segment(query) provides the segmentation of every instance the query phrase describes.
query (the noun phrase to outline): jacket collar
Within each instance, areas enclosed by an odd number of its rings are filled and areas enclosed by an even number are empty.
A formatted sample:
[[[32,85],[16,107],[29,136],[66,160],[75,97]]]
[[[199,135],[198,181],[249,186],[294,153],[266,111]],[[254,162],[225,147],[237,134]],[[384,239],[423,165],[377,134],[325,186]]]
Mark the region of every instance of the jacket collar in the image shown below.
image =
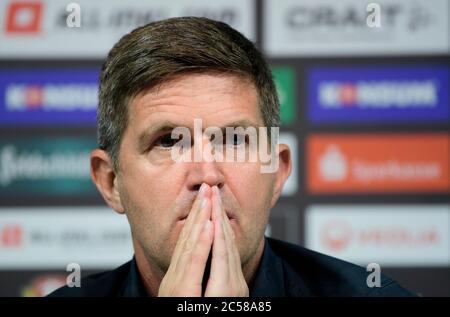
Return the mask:
[[[268,238],[265,238],[263,254],[254,279],[252,283],[249,287],[250,291],[250,297],[274,297],[297,296],[310,296],[310,292],[297,274],[275,253],[270,246]],[[119,296],[130,297],[144,297],[148,296],[137,266],[135,256],[130,262],[130,270]]]

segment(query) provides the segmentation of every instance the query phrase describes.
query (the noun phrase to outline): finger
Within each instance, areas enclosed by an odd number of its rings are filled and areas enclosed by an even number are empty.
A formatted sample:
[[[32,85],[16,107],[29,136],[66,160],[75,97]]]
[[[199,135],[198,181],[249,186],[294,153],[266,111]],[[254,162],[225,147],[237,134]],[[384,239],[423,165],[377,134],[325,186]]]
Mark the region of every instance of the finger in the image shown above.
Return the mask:
[[[222,226],[224,233],[225,244],[226,244],[228,256],[228,260],[229,270],[232,272],[229,274],[236,276],[237,273],[241,270],[240,267],[240,261],[239,257],[236,257],[236,249],[235,245],[234,234],[227,224],[229,221],[227,217],[224,217],[222,222]]]
[[[234,233],[230,224],[228,218],[224,220],[224,227],[225,227],[224,231],[226,232],[225,236],[229,247],[229,256],[231,264],[230,264],[236,273],[242,273],[242,266],[239,252],[237,246]]]
[[[216,186],[212,186],[211,189],[212,208],[212,218],[211,218],[213,222],[217,219],[221,219],[222,215],[221,205],[219,204],[218,204],[216,196],[218,192],[218,187]]]
[[[222,203],[221,196],[217,186],[213,186],[212,190],[215,202],[215,207],[216,205],[215,211],[213,208],[213,214],[215,214],[218,219],[220,219],[221,228],[223,232],[225,241],[227,247],[227,251],[231,251],[230,239],[234,236],[234,234],[230,228],[228,227],[229,221]]]
[[[189,285],[193,288],[192,293],[202,294],[202,283],[209,254],[211,250],[213,238],[213,226],[212,221],[208,219],[203,227],[197,242],[194,249],[190,255],[188,262],[186,264],[184,277],[182,283],[184,285]],[[183,261],[179,262],[182,263]]]
[[[225,239],[223,228],[220,206],[217,194],[217,188],[216,186],[213,187],[212,202],[212,212],[214,219],[214,239],[212,256],[211,267],[210,279],[219,284],[225,283],[229,277],[229,266],[228,251]]]
[[[192,225],[188,234],[184,239],[184,242],[181,246],[177,252],[177,260],[175,264],[175,269],[184,269],[190,263],[192,255],[196,250],[196,249],[201,248],[202,245],[198,245],[198,241],[203,229],[204,229],[209,220],[211,216],[211,202],[209,197],[204,197],[201,206],[200,211],[196,217],[195,221]]]
[[[182,229],[176,245],[172,256],[171,263],[172,269],[176,268],[180,257],[185,248],[190,236],[194,226],[197,222],[198,226],[203,226],[205,221],[209,218],[210,211],[207,210],[208,206],[202,205],[202,201],[206,201],[207,196],[209,196],[209,186],[206,184],[202,184],[196,199],[190,212]],[[171,267],[168,268],[171,269]]]
[[[210,186],[204,183],[203,183],[200,188],[197,196],[189,213],[180,236],[184,234],[188,234],[192,227],[202,207],[201,204],[202,204],[202,200],[210,195],[209,193],[210,191]]]
[[[213,247],[213,257],[211,267],[211,273],[204,296],[248,296],[248,287],[243,275],[238,251],[233,238],[234,234],[222,204],[220,194],[218,188],[213,185],[212,192],[212,216],[214,216],[215,229]]]
[[[224,208],[222,208],[222,202],[220,193],[217,187],[215,185],[213,188],[213,193],[217,198],[217,204],[220,209],[220,216],[222,220],[222,226],[225,240],[227,247],[228,254],[230,269],[234,272],[230,274],[238,273],[242,271],[240,257],[235,241],[235,234],[232,228],[230,221],[227,216]],[[217,211],[217,216],[219,216],[219,212]]]
[[[238,296],[248,296],[248,286],[246,281],[242,270],[242,266],[240,256],[236,242],[235,235],[229,219],[225,216],[223,219],[223,227],[225,240],[227,244],[229,263],[230,276],[234,279],[231,283],[236,289]]]
[[[212,227],[210,219],[211,215],[211,202],[209,197],[205,197],[202,202],[200,211],[194,222],[188,235],[183,243],[178,244],[175,256],[173,256],[168,270],[161,284],[159,294],[162,296],[170,295],[179,296],[201,296],[202,292],[202,282],[206,264],[211,249],[212,241]]]

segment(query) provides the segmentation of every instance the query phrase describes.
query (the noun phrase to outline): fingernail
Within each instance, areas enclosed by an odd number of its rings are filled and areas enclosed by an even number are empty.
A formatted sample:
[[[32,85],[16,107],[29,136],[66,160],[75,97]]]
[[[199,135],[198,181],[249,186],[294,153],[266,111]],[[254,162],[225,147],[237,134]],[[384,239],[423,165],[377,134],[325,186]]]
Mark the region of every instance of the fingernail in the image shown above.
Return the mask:
[[[206,198],[202,198],[201,204],[201,208],[204,209],[206,207],[207,203],[207,199]]]
[[[203,183],[200,188],[199,191],[199,197],[202,199],[204,199],[206,191],[207,185],[208,184]]]

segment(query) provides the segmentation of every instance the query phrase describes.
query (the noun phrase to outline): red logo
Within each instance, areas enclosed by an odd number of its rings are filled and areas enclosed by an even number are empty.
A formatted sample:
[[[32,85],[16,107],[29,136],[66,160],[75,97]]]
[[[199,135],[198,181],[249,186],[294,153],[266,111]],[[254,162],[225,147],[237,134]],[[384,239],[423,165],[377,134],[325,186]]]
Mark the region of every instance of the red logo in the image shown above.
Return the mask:
[[[23,234],[22,228],[18,225],[6,225],[0,233],[0,245],[4,246],[5,247],[18,247],[22,244]]]
[[[10,4],[7,10],[6,33],[36,33],[40,32],[41,21],[42,17],[42,3],[38,2],[16,2]]]

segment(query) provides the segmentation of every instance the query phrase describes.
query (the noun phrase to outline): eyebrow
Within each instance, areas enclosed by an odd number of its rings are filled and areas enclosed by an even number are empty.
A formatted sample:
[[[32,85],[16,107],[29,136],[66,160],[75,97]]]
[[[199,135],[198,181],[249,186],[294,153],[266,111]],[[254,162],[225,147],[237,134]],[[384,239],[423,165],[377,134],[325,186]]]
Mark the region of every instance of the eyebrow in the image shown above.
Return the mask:
[[[149,140],[152,136],[156,134],[160,134],[166,132],[170,132],[174,129],[178,127],[184,127],[184,125],[173,122],[169,120],[164,120],[153,125],[139,134],[138,139],[138,145],[139,149],[144,149],[148,147]],[[258,131],[257,125],[253,122],[249,120],[244,119],[230,122],[220,128],[224,135],[227,127],[233,127],[231,128],[241,127],[245,129],[249,127],[254,127]],[[192,128],[186,127],[192,132]]]

